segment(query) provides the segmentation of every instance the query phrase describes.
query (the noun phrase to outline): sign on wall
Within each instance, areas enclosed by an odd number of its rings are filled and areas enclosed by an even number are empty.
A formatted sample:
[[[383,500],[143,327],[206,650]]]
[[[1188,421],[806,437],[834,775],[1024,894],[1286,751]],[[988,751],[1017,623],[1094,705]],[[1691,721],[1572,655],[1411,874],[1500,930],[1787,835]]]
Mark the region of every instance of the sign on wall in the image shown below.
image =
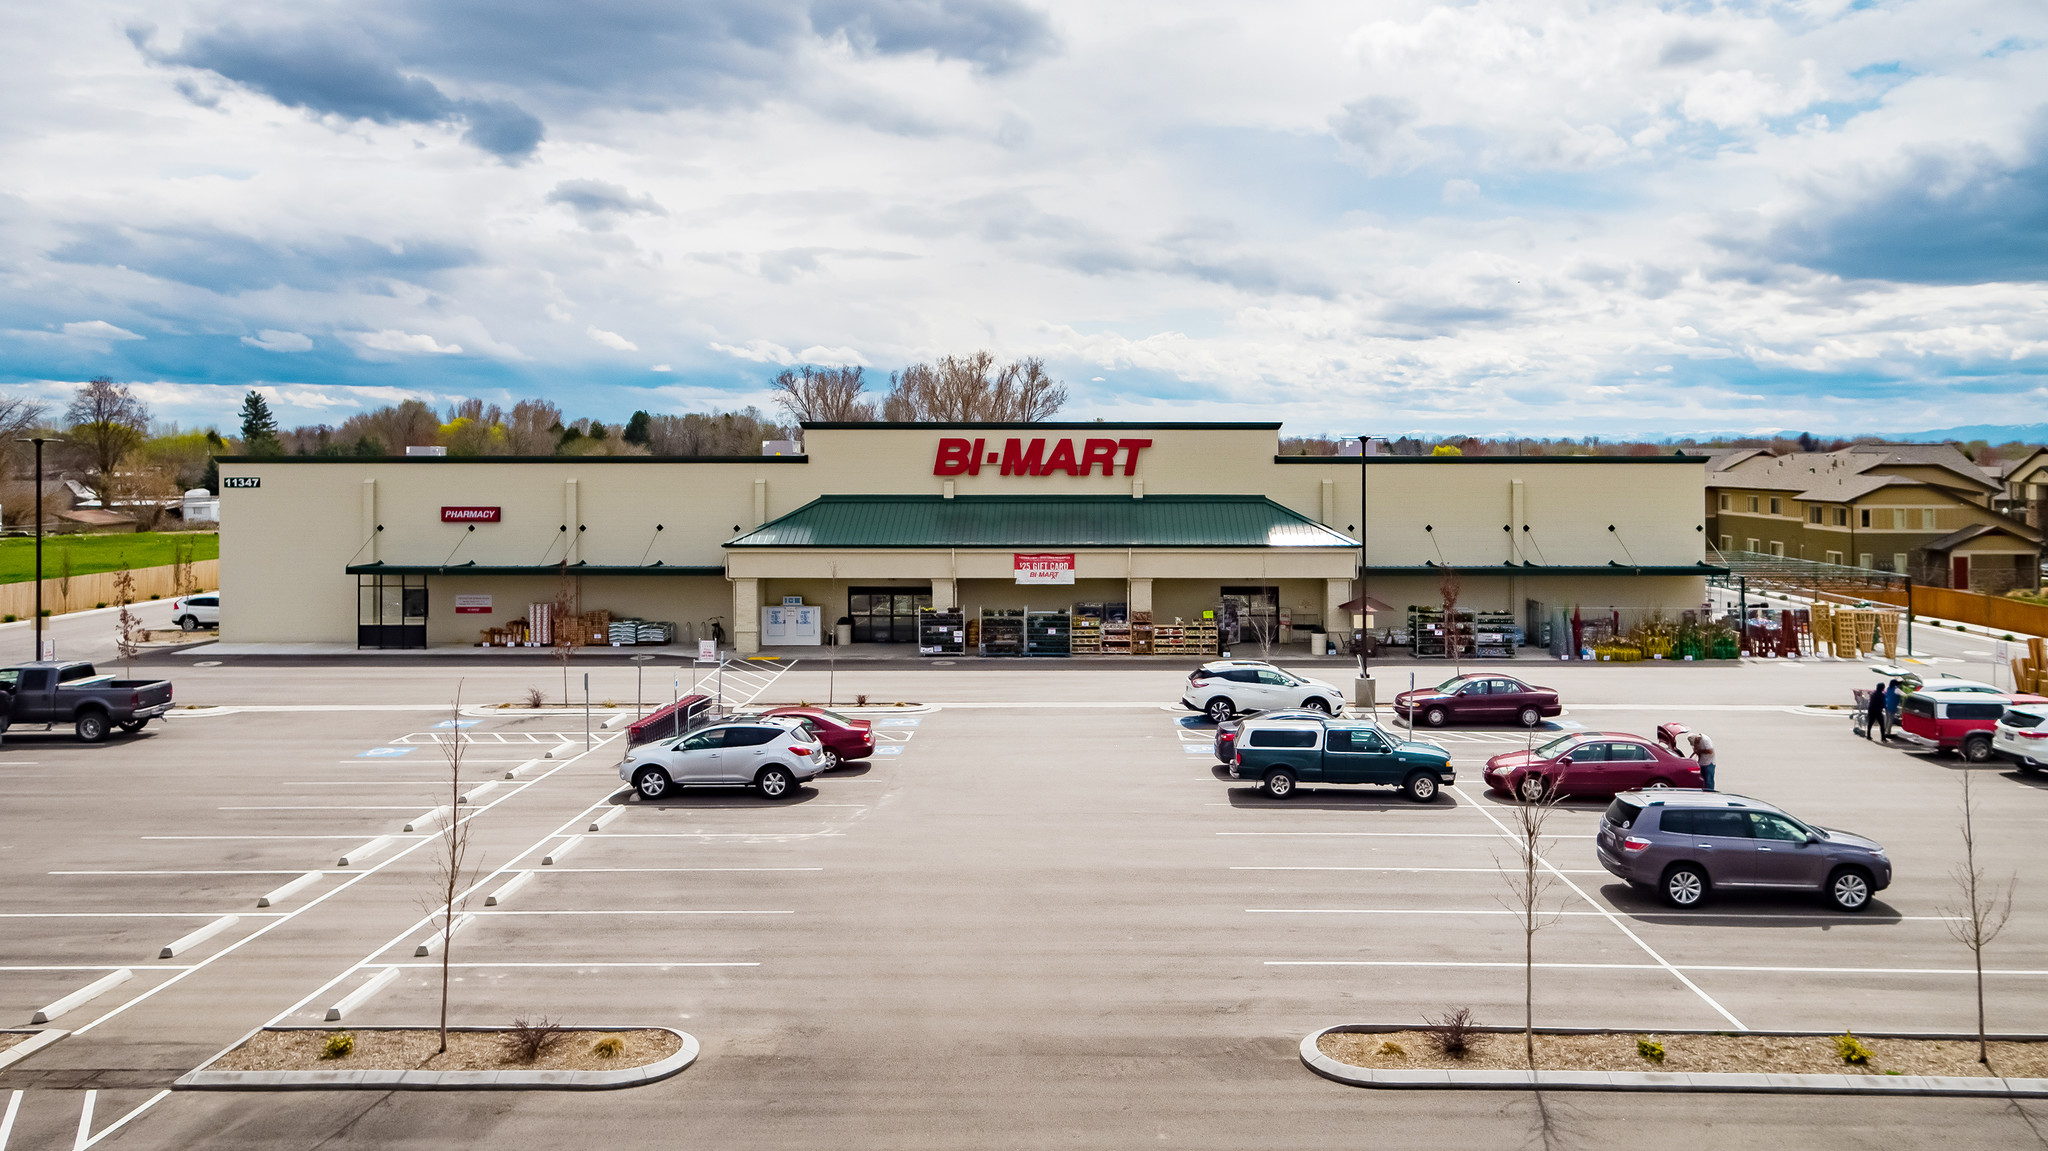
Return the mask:
[[[441,523],[499,523],[501,518],[501,508],[496,506],[442,506],[441,511]]]
[[[1075,582],[1075,555],[1071,553],[1064,554],[1046,553],[1014,553],[1015,583],[1020,584],[1057,584],[1070,585]]]
[[[1099,467],[1101,476],[1116,475],[1120,457],[1123,476],[1135,476],[1138,453],[1153,444],[1150,439],[1069,438],[1057,440],[1009,438],[998,453],[987,440],[949,437],[939,440],[933,474],[938,476],[979,475],[983,467],[998,468],[1001,475],[1047,476],[1056,473],[1072,476],[1088,476]]]
[[[229,476],[222,478],[222,487],[235,489],[244,488],[260,488],[260,477],[252,476]]]
[[[457,614],[489,614],[493,609],[493,597],[488,594],[459,594],[454,597],[454,609]]]

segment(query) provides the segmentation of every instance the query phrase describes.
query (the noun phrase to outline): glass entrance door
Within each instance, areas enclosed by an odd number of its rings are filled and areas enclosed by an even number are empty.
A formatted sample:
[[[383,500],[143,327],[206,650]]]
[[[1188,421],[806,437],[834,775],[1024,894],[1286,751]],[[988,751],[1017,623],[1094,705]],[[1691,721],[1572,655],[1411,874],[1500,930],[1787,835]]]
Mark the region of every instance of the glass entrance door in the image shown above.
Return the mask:
[[[848,615],[852,621],[853,641],[857,643],[916,643],[918,638],[918,609],[933,606],[930,586],[916,587],[908,586],[863,587],[849,587]]]
[[[368,649],[398,649],[425,648],[428,599],[425,575],[359,575],[358,598],[358,647]]]

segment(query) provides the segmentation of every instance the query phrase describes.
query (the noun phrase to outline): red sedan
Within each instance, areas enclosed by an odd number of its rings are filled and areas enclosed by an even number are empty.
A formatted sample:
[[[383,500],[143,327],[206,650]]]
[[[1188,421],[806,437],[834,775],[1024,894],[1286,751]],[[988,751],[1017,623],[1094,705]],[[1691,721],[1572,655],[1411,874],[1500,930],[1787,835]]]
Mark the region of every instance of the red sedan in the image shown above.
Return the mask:
[[[1532,750],[1491,756],[1482,775],[1488,787],[1534,802],[1550,795],[1610,795],[1636,790],[1667,788],[1701,789],[1702,785],[1698,761],[1675,754],[1653,740],[1622,732],[1585,732],[1561,736]]]
[[[868,759],[873,755],[875,746],[871,721],[852,718],[824,708],[809,706],[787,706],[770,709],[763,714],[770,716],[800,716],[807,720],[824,747],[823,766],[828,771],[842,763]]]
[[[1393,702],[1396,715],[1408,723],[1440,727],[1453,720],[1468,722],[1507,722],[1535,728],[1543,719],[1563,714],[1558,692],[1551,688],[1529,685],[1518,679],[1497,673],[1483,672],[1456,676],[1437,686],[1400,693]]]

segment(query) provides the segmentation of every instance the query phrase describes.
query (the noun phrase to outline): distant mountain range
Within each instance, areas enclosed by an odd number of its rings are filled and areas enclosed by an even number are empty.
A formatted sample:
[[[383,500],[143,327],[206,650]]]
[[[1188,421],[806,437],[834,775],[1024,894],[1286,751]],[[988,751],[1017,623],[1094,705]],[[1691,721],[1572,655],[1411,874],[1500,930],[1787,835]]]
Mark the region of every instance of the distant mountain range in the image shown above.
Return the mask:
[[[1984,440],[1993,444],[2015,441],[2039,444],[2048,442],[2048,422],[2019,425],[1968,425],[1927,431],[1883,434],[1885,439],[1913,442],[1931,442]]]

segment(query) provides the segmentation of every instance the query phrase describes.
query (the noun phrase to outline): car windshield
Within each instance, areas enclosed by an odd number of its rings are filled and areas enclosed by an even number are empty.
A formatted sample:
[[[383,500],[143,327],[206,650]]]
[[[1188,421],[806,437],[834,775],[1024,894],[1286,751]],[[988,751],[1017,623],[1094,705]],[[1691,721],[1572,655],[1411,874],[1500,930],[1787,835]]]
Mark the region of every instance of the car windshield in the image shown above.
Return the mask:
[[[1442,692],[1449,692],[1470,681],[1475,677],[1464,675],[1458,675],[1438,685],[1435,690]]]
[[[1583,737],[1573,734],[1558,737],[1535,749],[1535,755],[1549,757],[1559,754],[1566,748]]]

